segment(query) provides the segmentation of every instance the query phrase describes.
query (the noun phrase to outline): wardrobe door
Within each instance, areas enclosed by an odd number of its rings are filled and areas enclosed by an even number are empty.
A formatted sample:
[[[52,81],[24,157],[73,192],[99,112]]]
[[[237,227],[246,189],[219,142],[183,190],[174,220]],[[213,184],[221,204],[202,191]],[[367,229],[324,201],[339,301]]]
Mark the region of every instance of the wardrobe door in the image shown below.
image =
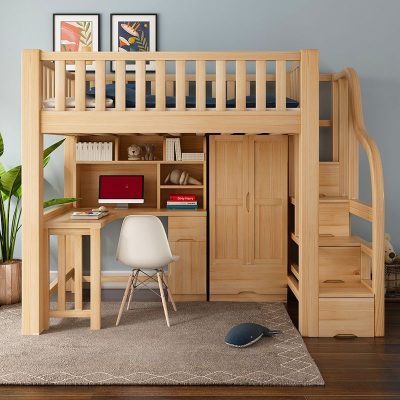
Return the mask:
[[[265,290],[271,294],[286,294],[287,242],[288,173],[288,136],[249,136],[249,168],[252,172],[249,177],[250,195],[249,228],[250,250],[250,264],[262,266],[261,275],[265,280]]]
[[[219,294],[224,291],[225,282],[234,274],[235,267],[240,267],[245,264],[248,257],[248,222],[246,204],[249,200],[248,191],[248,142],[246,136],[210,136],[209,186],[210,234],[210,273],[211,277],[210,288],[211,294]]]

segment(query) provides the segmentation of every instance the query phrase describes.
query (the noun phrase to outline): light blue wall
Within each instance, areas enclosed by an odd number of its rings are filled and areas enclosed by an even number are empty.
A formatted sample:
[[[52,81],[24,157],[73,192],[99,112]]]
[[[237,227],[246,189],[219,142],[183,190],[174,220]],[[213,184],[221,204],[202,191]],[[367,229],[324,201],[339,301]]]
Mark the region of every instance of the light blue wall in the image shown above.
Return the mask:
[[[400,13],[400,1],[396,0],[244,0],[167,0],[125,1],[93,0],[64,2],[56,0],[20,0],[0,2],[0,130],[5,138],[6,154],[3,161],[8,167],[20,161],[20,53],[23,48],[52,49],[52,13],[101,13],[101,50],[109,50],[109,13],[159,13],[159,50],[182,50],[189,51],[216,50],[295,50],[303,48],[319,48],[322,71],[337,71],[347,66],[353,66],[360,75],[363,91],[365,118],[368,129],[377,142],[382,154],[385,176],[386,200],[386,230],[391,233],[396,247],[400,252],[400,223],[398,202],[400,195],[399,161],[400,145],[399,119],[400,115],[400,53],[399,48],[400,26],[398,20]],[[62,155],[60,151],[46,170],[46,191],[48,197],[62,194]],[[106,267],[112,265],[115,249],[115,236],[118,232],[119,223],[110,226],[103,238],[104,252],[103,262]],[[362,173],[362,180],[368,182],[368,174]],[[368,190],[363,190],[363,196],[368,198]],[[362,164],[363,171],[366,165],[364,160]]]

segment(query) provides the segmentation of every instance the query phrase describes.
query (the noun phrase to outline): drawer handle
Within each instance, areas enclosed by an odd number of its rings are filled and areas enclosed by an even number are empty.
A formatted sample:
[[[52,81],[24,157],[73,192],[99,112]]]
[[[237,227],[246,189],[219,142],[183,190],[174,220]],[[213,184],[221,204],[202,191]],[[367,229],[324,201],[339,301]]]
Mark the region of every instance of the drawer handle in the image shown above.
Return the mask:
[[[333,337],[336,339],[345,340],[352,339],[356,339],[358,336],[354,334],[338,334]]]
[[[324,280],[323,283],[346,283],[342,280],[338,279],[327,279],[329,280]]]
[[[179,239],[176,241],[181,242],[194,242],[195,240],[191,238],[181,238],[183,239]]]
[[[237,293],[239,294],[237,295],[246,294],[258,294],[254,291],[242,291]]]
[[[248,213],[250,210],[250,205],[249,201],[250,199],[250,193],[248,192],[246,196],[246,208]]]

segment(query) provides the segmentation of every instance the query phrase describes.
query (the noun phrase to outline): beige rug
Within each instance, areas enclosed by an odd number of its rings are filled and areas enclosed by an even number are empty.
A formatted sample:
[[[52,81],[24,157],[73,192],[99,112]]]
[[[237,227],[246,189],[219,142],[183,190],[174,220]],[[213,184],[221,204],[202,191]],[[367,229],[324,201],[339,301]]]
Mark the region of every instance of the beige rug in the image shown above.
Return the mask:
[[[103,330],[90,332],[88,320],[76,319],[53,320],[49,331],[39,336],[20,336],[20,306],[4,306],[0,308],[0,384],[52,385],[93,385],[97,384],[148,385],[245,385],[298,386],[323,385],[324,382],[301,337],[291,322],[282,304],[232,303],[219,302],[179,303],[177,314],[170,310],[171,328],[166,327],[161,303],[137,303],[133,305],[134,309],[124,313],[119,327],[115,327],[118,303],[103,303]],[[229,347],[223,343],[225,335],[232,326],[242,322],[253,322],[263,324],[272,329],[282,330],[283,334],[270,338],[264,338],[251,347],[241,349]]]

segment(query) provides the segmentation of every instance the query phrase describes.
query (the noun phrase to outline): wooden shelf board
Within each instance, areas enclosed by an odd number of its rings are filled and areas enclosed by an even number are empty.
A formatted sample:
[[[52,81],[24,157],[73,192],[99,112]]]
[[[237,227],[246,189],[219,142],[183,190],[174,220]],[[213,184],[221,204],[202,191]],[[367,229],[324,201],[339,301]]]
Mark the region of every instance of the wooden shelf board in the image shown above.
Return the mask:
[[[348,298],[355,298],[374,297],[372,290],[360,281],[361,282],[341,283],[320,283],[319,296],[321,298],[330,298],[334,297],[341,298],[341,297]]]
[[[337,196],[320,196],[319,198],[319,202],[322,203],[344,203],[349,202],[349,199],[347,197]],[[296,205],[296,198],[292,196],[290,197],[289,198],[289,202],[294,205]]]
[[[166,165],[164,164],[179,165],[203,165],[206,161],[168,161],[158,160],[148,161],[140,160],[136,161],[126,160],[118,160],[114,161],[108,160],[107,161],[103,160],[94,160],[90,161],[77,161],[76,164],[81,164],[85,165],[89,164],[93,164],[122,165],[126,165],[124,164],[131,165],[135,164],[138,165],[145,165],[143,164],[151,165],[155,165],[159,164]]]
[[[287,282],[289,287],[297,299],[300,300],[299,297],[300,297],[299,292],[299,285],[297,279],[291,274],[289,274]]]
[[[160,185],[160,189],[202,189],[205,187],[202,185]]]
[[[293,274],[297,279],[298,280],[300,279],[299,268],[299,267],[296,263],[292,263],[290,267],[291,267],[291,271]]]

